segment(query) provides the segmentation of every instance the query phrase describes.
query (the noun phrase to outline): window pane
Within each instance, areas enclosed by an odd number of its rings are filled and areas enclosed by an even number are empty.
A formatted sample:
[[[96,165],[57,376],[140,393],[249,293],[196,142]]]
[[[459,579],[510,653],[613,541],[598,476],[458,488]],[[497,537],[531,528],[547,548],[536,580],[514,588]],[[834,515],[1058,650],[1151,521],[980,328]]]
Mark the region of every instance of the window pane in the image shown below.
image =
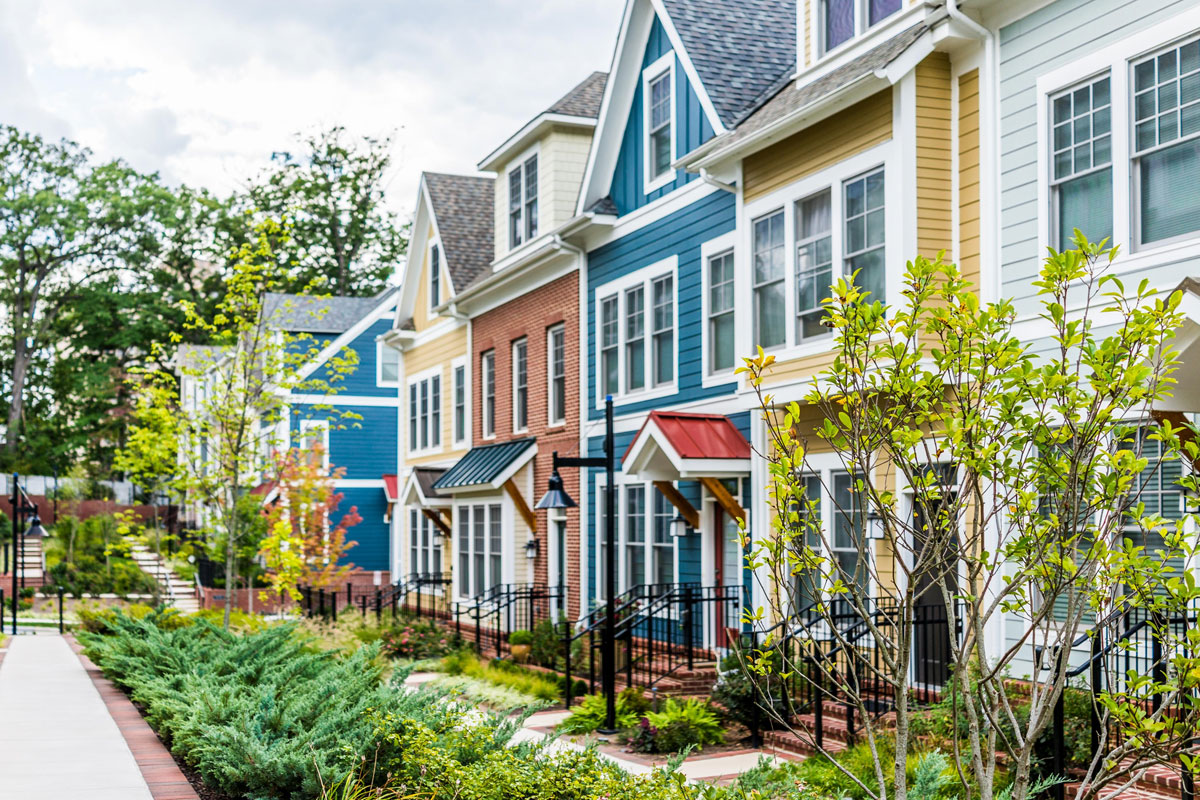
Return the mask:
[[[831,212],[831,193],[826,191],[798,203],[796,227],[799,232],[796,257],[797,341],[829,333],[819,324],[823,313],[822,301],[829,295],[832,279]]]
[[[675,582],[674,555],[674,540],[670,533],[671,523],[676,511],[661,492],[654,491],[653,537],[653,563],[651,580],[657,584],[670,584]]]
[[[470,595],[470,511],[468,507],[459,507],[457,514],[458,534],[459,592],[465,596]]]
[[[418,418],[419,410],[418,405],[417,384],[410,384],[409,395],[409,450],[417,449],[418,445]]]
[[[781,345],[785,343],[785,288],[782,281],[758,288],[755,292],[756,342],[765,349]]]
[[[781,345],[785,342],[785,290],[783,282],[784,272],[783,209],[755,221],[753,231],[753,246],[756,343],[765,348]]]
[[[513,345],[514,392],[514,424],[517,429],[523,429],[527,427],[528,394],[527,389],[527,340],[520,340]]]
[[[652,283],[653,299],[654,353],[654,381],[656,385],[671,381],[674,377],[674,310],[673,277],[665,276],[657,279]]]
[[[870,0],[869,24],[873,25],[901,9],[901,0]]]
[[[1193,140],[1144,156],[1140,160],[1141,243],[1148,243],[1171,238],[1200,230],[1200,140]]]
[[[733,310],[734,296],[733,252],[727,252],[710,258],[708,263],[709,279],[709,329],[710,371],[719,371],[733,368],[735,359],[734,326],[735,319]]]
[[[645,344],[644,340],[645,330],[645,296],[644,287],[638,286],[626,291],[625,298],[626,377],[626,391],[633,391],[643,388],[645,383]]]
[[[550,331],[551,397],[550,419],[551,423],[558,422],[565,419],[565,328],[560,327]]]
[[[652,168],[651,177],[656,178],[669,171],[671,162],[670,150],[671,146],[671,131],[669,125],[652,133]]]
[[[866,540],[865,514],[860,502],[861,498],[855,488],[855,483],[850,475],[845,473],[835,473],[833,477],[835,512],[832,541],[833,555],[845,579],[853,581],[862,589],[866,588],[868,577],[867,565],[860,562],[859,545],[863,544],[865,554],[870,557],[870,544]]]
[[[1097,242],[1112,236],[1112,213],[1113,205],[1111,169],[1104,169],[1058,185],[1058,209],[1059,223],[1058,240],[1060,248],[1072,247],[1075,228],[1079,228],[1090,241]]]
[[[625,516],[625,588],[645,583],[645,488],[641,486],[627,486],[625,490],[626,503]]]
[[[496,586],[502,582],[502,572],[501,568],[502,556],[502,534],[501,505],[490,505],[488,509],[489,525],[489,580],[489,587]]]
[[[465,438],[465,366],[459,366],[454,369],[455,391],[455,439],[460,441]]]
[[[671,118],[671,99],[670,70],[652,80],[649,86],[649,114],[648,127],[650,146],[650,178],[657,178],[670,170],[672,129]]]
[[[420,390],[420,442],[423,449],[429,446],[429,386],[428,381],[423,381],[419,384]]]
[[[537,156],[535,155],[526,161],[524,168],[525,227],[525,239],[531,239],[537,236],[538,230],[537,210],[538,196],[538,169]]]
[[[513,247],[521,243],[523,234],[522,215],[522,173],[520,168],[512,171],[509,176],[509,212],[510,216],[509,231],[509,246]]]
[[[734,314],[728,312],[712,318],[710,325],[711,370],[716,371],[732,369],[736,361],[735,346]]]
[[[1188,105],[1200,99],[1200,41],[1194,40],[1177,48],[1173,48],[1157,56],[1146,59],[1134,67],[1135,83],[1135,149],[1140,152],[1175,141],[1180,138],[1200,132],[1200,118],[1194,108]]]
[[[853,37],[855,25],[854,18],[854,8],[856,0],[824,0],[824,41],[826,50],[834,48]]]
[[[430,381],[430,394],[431,402],[430,425],[430,436],[431,446],[435,447],[440,445],[441,422],[441,407],[440,376],[433,376]]]
[[[868,301],[885,301],[885,274],[884,253],[885,226],[884,209],[885,195],[883,169],[847,183],[844,189],[845,215],[845,237],[846,259],[844,265],[844,273],[849,276],[857,272],[856,283],[861,289],[870,293]]]
[[[474,594],[479,595],[484,591],[485,585],[485,543],[486,535],[485,531],[486,521],[483,506],[476,506],[472,508],[473,526],[473,564],[474,572],[473,576]]]

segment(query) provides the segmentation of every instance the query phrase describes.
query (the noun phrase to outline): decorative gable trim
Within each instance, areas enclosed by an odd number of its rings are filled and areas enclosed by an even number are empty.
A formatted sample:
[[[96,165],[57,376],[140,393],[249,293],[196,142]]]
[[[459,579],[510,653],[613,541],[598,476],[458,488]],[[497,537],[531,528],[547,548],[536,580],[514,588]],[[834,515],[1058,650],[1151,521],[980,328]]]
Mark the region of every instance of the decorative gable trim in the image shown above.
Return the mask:
[[[302,380],[307,378],[330,358],[356,339],[374,323],[391,315],[391,310],[397,302],[395,289],[391,289],[375,308],[366,314],[350,328],[331,341],[326,347],[321,350],[315,358],[298,371],[298,376]]]

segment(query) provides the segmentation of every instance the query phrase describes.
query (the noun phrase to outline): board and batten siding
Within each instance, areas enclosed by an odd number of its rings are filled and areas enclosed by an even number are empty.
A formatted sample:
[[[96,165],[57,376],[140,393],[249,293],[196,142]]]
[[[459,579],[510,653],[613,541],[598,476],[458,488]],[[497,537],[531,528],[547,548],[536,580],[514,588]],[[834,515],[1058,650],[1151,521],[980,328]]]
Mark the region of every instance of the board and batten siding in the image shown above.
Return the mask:
[[[963,277],[978,289],[981,281],[980,143],[979,73],[976,69],[958,76],[958,182],[959,240],[958,265]]]
[[[644,107],[641,74],[638,77],[612,178],[610,193],[620,215],[625,215],[665,195],[697,178],[696,174],[677,169],[675,180],[649,193],[644,193],[644,152],[643,129]],[[677,56],[675,57],[673,94],[675,105],[674,135],[677,157],[681,157],[714,136],[713,129],[701,106],[696,90],[689,82]],[[669,39],[657,15],[650,32],[642,63],[644,69],[672,50]]]
[[[950,60],[946,53],[934,52],[927,57],[915,68],[915,85],[917,240],[918,254],[935,258],[938,252],[944,250],[953,258],[953,210],[952,135],[951,112],[952,101]]]
[[[626,414],[668,407],[675,403],[732,394],[735,382],[716,386],[703,387],[702,330],[702,281],[701,244],[735,229],[735,198],[731,193],[716,190],[679,211],[588,253],[587,348],[588,418],[601,420],[604,411],[597,406],[597,339],[596,300],[598,287],[632,272],[674,256],[678,259],[676,298],[677,358],[675,368],[677,394],[639,401],[636,394],[614,398],[618,413]]]
[[[832,116],[746,158],[743,163],[743,192],[745,201],[751,201],[892,138],[892,95],[890,89],[878,93]]]
[[[1043,256],[1038,243],[1038,215],[1050,213],[1050,209],[1038,207],[1038,148],[1048,145],[1037,141],[1038,77],[1073,62],[1078,53],[1099,50],[1196,6],[1194,0],[1057,0],[999,30],[1000,202],[1001,209],[1000,254],[1002,295],[1012,299],[1019,314],[1036,314],[1038,303],[1034,285]],[[1195,271],[1195,265],[1176,262],[1162,264],[1138,274],[1158,286],[1172,286]],[[1113,120],[1114,128],[1128,124],[1128,120]],[[1130,242],[1115,242],[1127,251]]]

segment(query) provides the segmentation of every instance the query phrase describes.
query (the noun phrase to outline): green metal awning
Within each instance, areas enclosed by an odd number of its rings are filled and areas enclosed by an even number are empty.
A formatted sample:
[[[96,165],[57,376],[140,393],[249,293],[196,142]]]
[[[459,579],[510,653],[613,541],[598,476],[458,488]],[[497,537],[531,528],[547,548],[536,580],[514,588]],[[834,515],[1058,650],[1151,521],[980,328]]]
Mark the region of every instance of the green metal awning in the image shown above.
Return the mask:
[[[537,453],[535,437],[515,440],[474,447],[436,481],[432,488],[442,493],[451,493],[468,490],[498,489]]]

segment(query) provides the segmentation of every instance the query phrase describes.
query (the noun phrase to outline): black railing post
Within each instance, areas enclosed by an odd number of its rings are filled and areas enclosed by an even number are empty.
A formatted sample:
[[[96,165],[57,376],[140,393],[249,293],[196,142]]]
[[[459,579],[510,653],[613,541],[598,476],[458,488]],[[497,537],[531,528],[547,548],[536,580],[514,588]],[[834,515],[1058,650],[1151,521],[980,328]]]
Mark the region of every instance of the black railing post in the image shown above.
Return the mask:
[[[419,620],[422,616],[422,594],[423,584],[419,577],[415,577],[416,597],[416,615]]]
[[[365,595],[359,597],[360,602],[360,606],[361,618],[365,620],[367,608],[367,599]]]
[[[65,633],[64,618],[64,591],[63,587],[59,586],[57,587],[58,609],[59,634]]]
[[[564,631],[563,635],[564,651],[564,665],[565,687],[564,693],[565,701],[565,708],[569,710],[571,708],[573,697],[572,691],[573,687],[571,656],[572,642],[570,625],[564,621]]]
[[[1093,759],[1100,749],[1101,733],[1101,719],[1098,707],[1097,697],[1102,690],[1102,683],[1103,677],[1101,653],[1102,649],[1101,630],[1098,626],[1093,632],[1091,639],[1090,684],[1090,694],[1091,752]]]
[[[375,593],[375,605],[376,621],[380,626],[382,622],[382,589],[376,586]]]
[[[1167,678],[1167,664],[1164,656],[1163,637],[1166,633],[1166,621],[1161,613],[1155,612],[1152,616],[1151,625],[1152,649],[1152,679],[1155,684],[1155,689],[1152,699],[1152,711],[1156,712],[1161,708],[1163,699],[1162,688]]]
[[[352,607],[353,603],[353,581],[348,581],[346,586],[347,596],[347,605]]]
[[[319,613],[323,620],[326,614],[325,607],[325,591],[323,587],[318,589],[319,609]]]
[[[816,661],[812,660],[816,674],[816,683],[811,686],[814,692],[814,720],[816,744],[818,749],[823,749],[824,739],[824,673]]]
[[[332,621],[335,625],[337,623],[338,603],[338,594],[335,592],[331,592],[330,596]],[[349,607],[352,614],[352,603]]]
[[[681,617],[684,628],[684,643],[686,654],[687,667],[689,671],[694,670],[694,641],[693,618],[693,591],[690,584],[685,584],[683,588],[683,606]]]

